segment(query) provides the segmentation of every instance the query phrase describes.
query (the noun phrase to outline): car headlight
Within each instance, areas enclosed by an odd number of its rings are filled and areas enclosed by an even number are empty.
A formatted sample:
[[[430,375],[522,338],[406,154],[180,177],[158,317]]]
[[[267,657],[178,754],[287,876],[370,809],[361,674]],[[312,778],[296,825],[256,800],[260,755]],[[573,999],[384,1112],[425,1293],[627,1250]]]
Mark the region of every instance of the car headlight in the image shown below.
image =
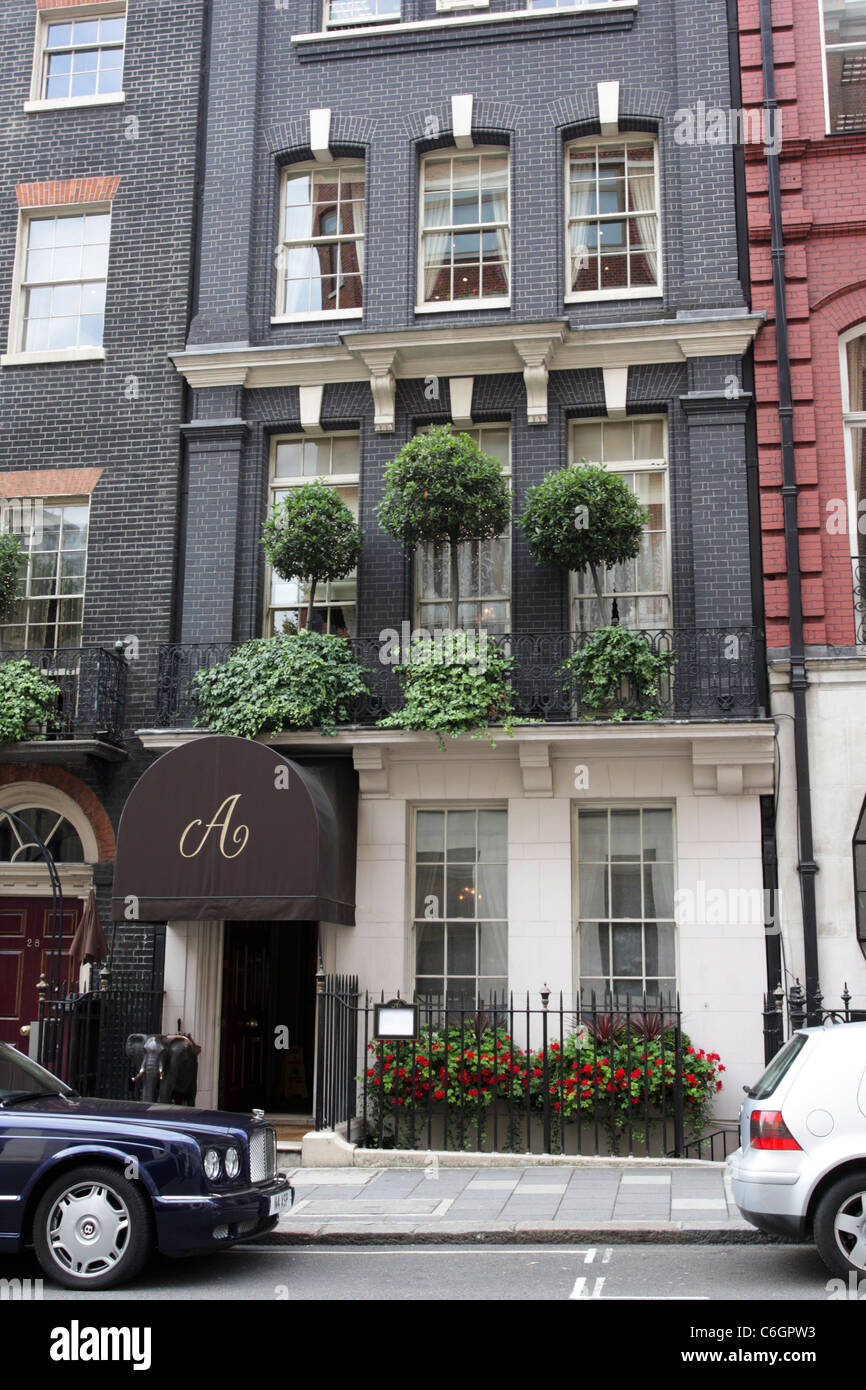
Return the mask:
[[[221,1169],[221,1161],[219,1152],[215,1149],[209,1147],[204,1154],[203,1165],[205,1174],[209,1181],[217,1181],[220,1175]]]
[[[237,1149],[231,1147],[226,1151],[225,1158],[225,1169],[226,1177],[231,1180],[237,1177],[240,1171],[240,1157]]]

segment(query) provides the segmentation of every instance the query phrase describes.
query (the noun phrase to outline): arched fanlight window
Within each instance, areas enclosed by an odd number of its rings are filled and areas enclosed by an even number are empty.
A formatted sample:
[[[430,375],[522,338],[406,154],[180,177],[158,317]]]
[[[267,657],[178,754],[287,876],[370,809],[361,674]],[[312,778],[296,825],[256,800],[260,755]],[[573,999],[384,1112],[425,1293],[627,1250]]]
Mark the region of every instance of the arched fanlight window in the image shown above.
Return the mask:
[[[856,921],[858,941],[862,952],[866,957],[866,798],[864,800],[853,840]]]
[[[16,816],[34,831],[41,838],[57,863],[82,863],[85,858],[83,846],[77,831],[68,819],[58,811],[36,806],[31,806],[15,812]],[[23,826],[12,821],[7,814],[0,812],[0,862],[42,862],[42,852],[34,839],[28,836]]]

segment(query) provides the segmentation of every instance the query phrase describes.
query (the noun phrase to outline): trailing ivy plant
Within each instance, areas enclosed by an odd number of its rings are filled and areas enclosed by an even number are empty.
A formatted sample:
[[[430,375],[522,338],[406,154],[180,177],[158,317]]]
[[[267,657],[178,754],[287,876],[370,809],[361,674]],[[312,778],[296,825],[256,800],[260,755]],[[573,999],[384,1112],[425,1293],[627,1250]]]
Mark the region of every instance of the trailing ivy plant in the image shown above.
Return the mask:
[[[457,631],[432,641],[428,638],[415,639],[406,663],[394,668],[402,682],[405,703],[402,708],[379,721],[379,726],[435,732],[440,749],[444,749],[444,737],[456,737],[468,731],[476,738],[483,729],[494,746],[488,727],[491,723],[502,724],[508,737],[512,736],[515,716],[512,692],[507,681],[514,663],[512,658],[490,648],[485,634],[475,635]]]
[[[285,498],[273,506],[265,522],[262,540],[268,560],[279,577],[287,581],[297,579],[308,587],[307,624],[313,612],[316,588],[320,581],[334,581],[345,577],[357,566],[363,543],[362,530],[335,488],[318,480],[289,490]]]
[[[622,478],[598,465],[581,461],[580,465],[550,472],[537,487],[529,488],[520,522],[532,554],[537,562],[580,573],[591,572],[602,626],[611,622],[600,578],[604,570],[638,557],[642,534],[648,515]]]
[[[22,547],[18,536],[11,532],[0,533],[0,622],[6,621],[19,591],[19,578],[28,562],[28,558]]]
[[[576,686],[578,698],[587,718],[604,717],[618,722],[630,717],[651,720],[661,716],[659,685],[677,659],[671,650],[655,651],[643,635],[616,625],[597,628],[576,652],[563,663],[562,672],[567,678],[566,690]]]
[[[511,495],[499,461],[484,454],[476,442],[466,433],[455,434],[449,425],[434,427],[408,441],[385,470],[385,492],[377,513],[382,530],[411,550],[424,543],[450,546],[450,625],[453,631],[459,628],[459,592],[458,547],[461,542],[490,540],[504,533],[511,520]]]
[[[366,672],[356,660],[348,643],[340,637],[304,630],[299,633],[249,641],[222,663],[194,675],[191,685],[200,709],[194,723],[214,732],[252,738],[262,733],[319,726],[323,734],[335,734],[336,724],[350,722],[355,702],[368,692]]]
[[[31,662],[23,658],[0,663],[0,744],[12,743],[34,738],[45,726],[49,729],[56,727],[55,709],[59,691],[57,684]]]

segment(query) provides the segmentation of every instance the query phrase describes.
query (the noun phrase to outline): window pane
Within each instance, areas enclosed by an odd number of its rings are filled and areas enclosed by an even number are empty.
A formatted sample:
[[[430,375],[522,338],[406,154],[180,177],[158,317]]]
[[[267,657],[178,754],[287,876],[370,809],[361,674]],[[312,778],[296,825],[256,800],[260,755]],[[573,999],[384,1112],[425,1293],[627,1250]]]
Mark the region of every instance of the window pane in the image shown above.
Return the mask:
[[[444,935],[445,929],[443,924],[423,923],[416,927],[416,974],[421,975],[443,974],[444,970]]]
[[[485,866],[481,865],[478,869],[477,882],[477,914],[479,918],[505,919],[507,911],[507,869],[505,865],[497,865]]]
[[[470,975],[474,977],[476,973],[476,925],[457,925],[449,922],[447,926],[447,966],[449,979],[454,975]]]
[[[612,810],[611,815],[611,859],[616,860],[626,860],[639,859],[641,851],[640,820],[640,810]]]
[[[507,974],[507,924],[502,922],[480,924],[480,975],[502,977]],[[502,988],[502,983],[497,987]]]
[[[445,916],[444,905],[444,872],[441,865],[425,864],[418,863],[416,870],[416,888],[415,917],[420,918],[441,918]]]
[[[602,864],[582,864],[579,869],[579,910],[581,918],[604,917],[608,916],[608,875],[607,866]]]
[[[582,922],[580,933],[580,968],[582,981],[586,976],[607,976],[610,968],[609,927],[607,923],[597,922]]]
[[[642,938],[642,929],[640,925],[628,925],[614,924],[612,929],[613,943],[613,975],[643,977]]]
[[[608,858],[608,812],[588,810],[579,812],[579,854],[581,862],[597,862],[606,863]]]
[[[504,864],[507,860],[507,812],[503,810],[480,810],[478,818],[479,848],[478,858],[482,862]]]
[[[447,881],[446,888],[446,913],[447,917],[466,918],[475,918],[476,886],[475,876],[476,872],[474,865],[462,865],[453,866],[449,865],[446,870]]]
[[[665,863],[644,865],[644,915],[647,919],[653,918],[672,917],[674,909],[674,880],[673,865]]]
[[[663,809],[647,809],[642,812],[643,826],[644,858],[647,860],[673,862],[673,816],[671,811]]]
[[[655,976],[660,975],[673,977],[675,973],[675,930],[673,921],[656,925],[648,923],[645,929],[646,953],[646,974]]]
[[[611,867],[611,916],[617,918],[641,918],[641,871],[639,865],[613,863]]]
[[[476,813],[472,811],[449,811],[447,815],[447,854],[449,862],[476,862]]]
[[[418,811],[416,817],[416,857],[419,862],[444,862],[444,826],[445,816],[443,811]]]

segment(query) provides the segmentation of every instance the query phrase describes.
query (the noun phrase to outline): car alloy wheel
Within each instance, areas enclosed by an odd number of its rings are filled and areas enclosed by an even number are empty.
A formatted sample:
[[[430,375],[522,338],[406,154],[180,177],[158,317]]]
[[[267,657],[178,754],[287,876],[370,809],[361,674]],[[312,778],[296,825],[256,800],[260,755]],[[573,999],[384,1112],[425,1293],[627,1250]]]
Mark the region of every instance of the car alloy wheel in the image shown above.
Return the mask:
[[[825,1192],[819,1203],[815,1214],[814,1231],[816,1245],[825,1263],[835,1272],[844,1275],[854,1272],[858,1274],[866,1273],[866,1172],[855,1172],[837,1182]]]
[[[34,1245],[44,1272],[67,1287],[105,1288],[128,1279],[140,1269],[150,1252],[151,1242],[149,1206],[139,1189],[108,1167],[68,1172],[46,1191],[38,1207],[34,1223]]]

